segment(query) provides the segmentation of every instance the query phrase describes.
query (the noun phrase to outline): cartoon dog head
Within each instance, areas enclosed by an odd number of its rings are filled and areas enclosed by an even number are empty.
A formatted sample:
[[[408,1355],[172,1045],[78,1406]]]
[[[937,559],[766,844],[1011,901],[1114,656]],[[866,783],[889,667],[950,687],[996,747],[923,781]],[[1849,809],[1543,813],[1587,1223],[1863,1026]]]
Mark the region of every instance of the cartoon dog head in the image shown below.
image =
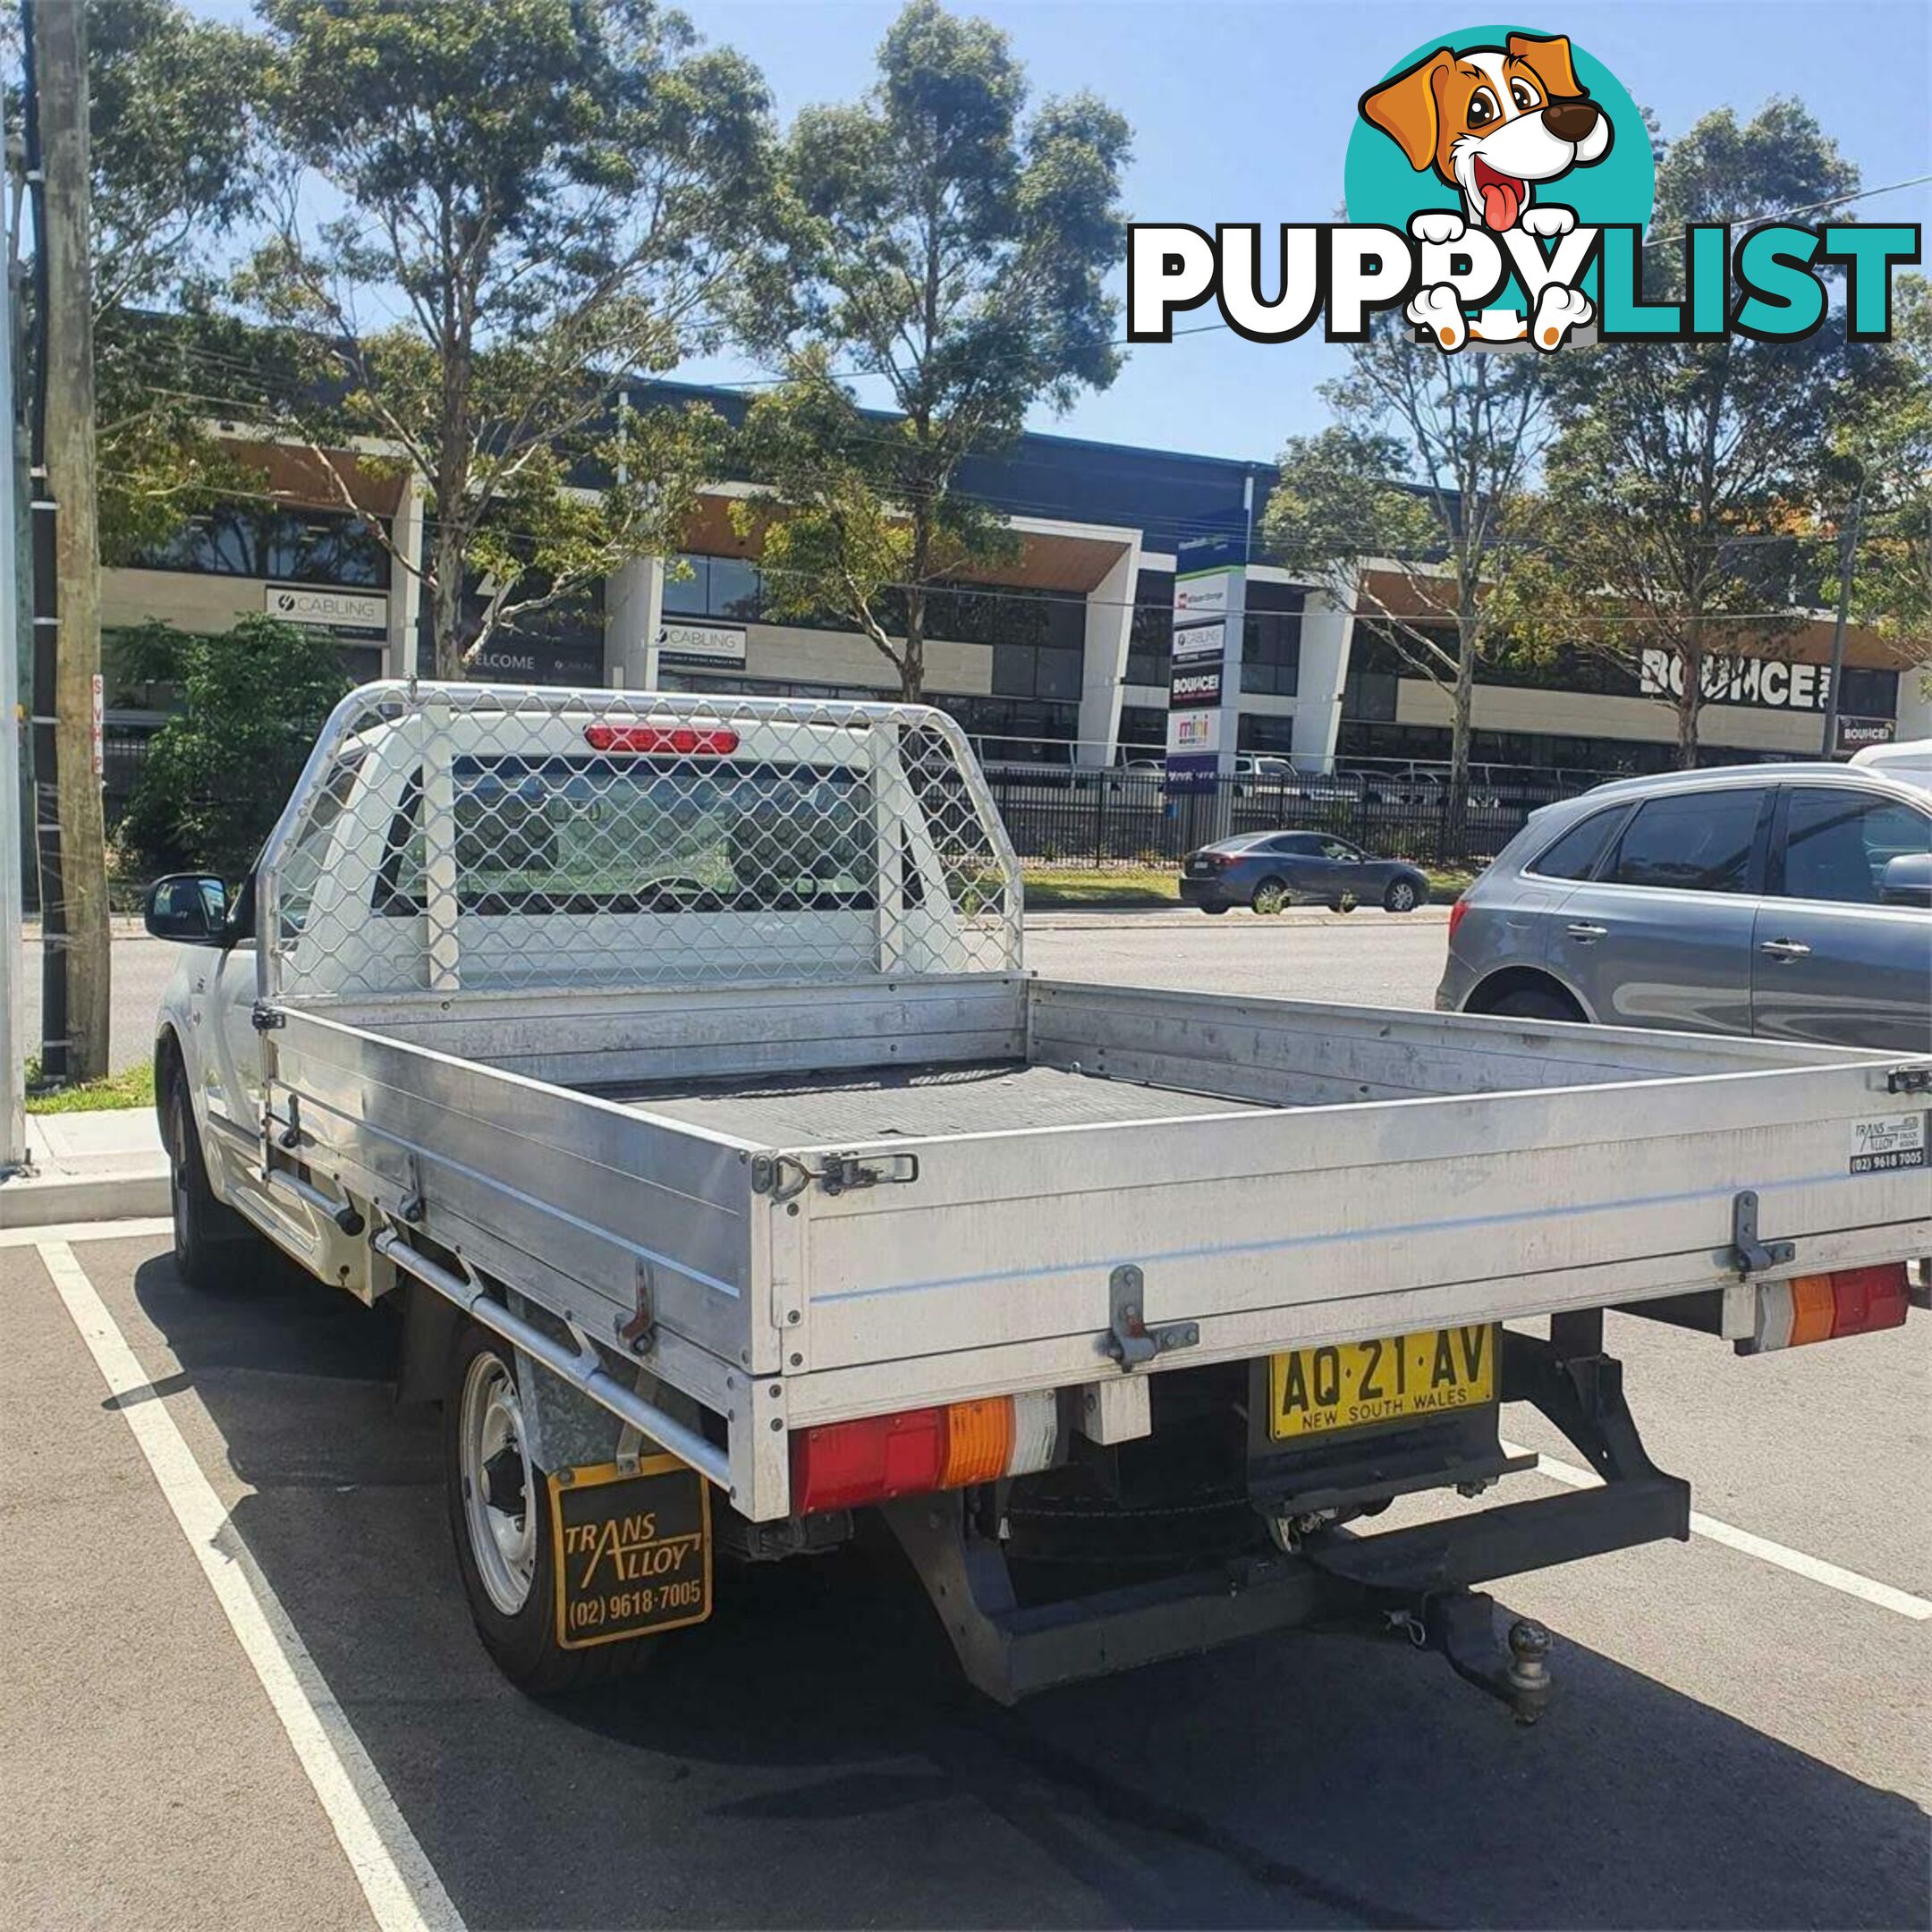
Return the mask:
[[[1461,191],[1468,219],[1499,232],[1511,228],[1532,198],[1534,184],[1557,179],[1575,166],[1597,163],[1611,149],[1611,121],[1577,80],[1568,38],[1510,34],[1505,47],[1453,51],[1445,47],[1361,96],[1362,117],[1394,139],[1417,172],[1431,170]]]

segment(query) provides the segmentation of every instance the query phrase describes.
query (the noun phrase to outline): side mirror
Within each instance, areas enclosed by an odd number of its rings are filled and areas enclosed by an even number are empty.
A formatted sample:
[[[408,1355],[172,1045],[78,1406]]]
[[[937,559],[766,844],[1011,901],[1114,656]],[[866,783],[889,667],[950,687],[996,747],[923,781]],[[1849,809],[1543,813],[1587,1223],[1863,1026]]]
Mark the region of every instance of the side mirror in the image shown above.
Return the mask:
[[[145,925],[150,936],[178,944],[218,946],[226,943],[227,898],[225,882],[212,875],[182,874],[167,876],[151,885],[145,898]]]
[[[1885,866],[1880,881],[1880,900],[1885,904],[1932,909],[1932,852],[1902,853],[1893,857]]]

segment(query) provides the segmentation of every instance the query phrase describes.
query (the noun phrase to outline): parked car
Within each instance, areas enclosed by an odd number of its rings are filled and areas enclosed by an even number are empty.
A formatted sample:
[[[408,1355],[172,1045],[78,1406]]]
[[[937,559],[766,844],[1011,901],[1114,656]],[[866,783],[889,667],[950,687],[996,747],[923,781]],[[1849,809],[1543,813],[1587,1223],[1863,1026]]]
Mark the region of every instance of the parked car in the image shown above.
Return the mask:
[[[1359,903],[1379,904],[1391,912],[1407,913],[1427,902],[1430,888],[1427,873],[1407,861],[1373,858],[1341,838],[1316,832],[1300,831],[1238,835],[1197,850],[1185,859],[1179,887],[1182,902],[1216,914],[1246,904],[1258,913],[1273,914],[1296,900],[1325,902],[1333,910],[1348,911]]]
[[[1821,764],[1747,767],[1624,780],[1540,809],[1453,910],[1438,1009],[1734,1033],[1923,1052],[1932,1050],[1932,783],[1868,767]]]

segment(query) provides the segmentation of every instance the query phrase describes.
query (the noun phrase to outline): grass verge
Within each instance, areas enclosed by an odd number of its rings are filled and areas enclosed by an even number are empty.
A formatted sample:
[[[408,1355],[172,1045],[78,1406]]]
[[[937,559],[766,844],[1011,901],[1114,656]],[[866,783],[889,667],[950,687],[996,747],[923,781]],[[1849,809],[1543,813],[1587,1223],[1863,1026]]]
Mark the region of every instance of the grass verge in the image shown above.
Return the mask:
[[[38,1079],[38,1068],[33,1062],[29,1063],[26,1110],[30,1114],[53,1114],[99,1110],[123,1110],[153,1106],[155,1099],[154,1069],[150,1061],[97,1080],[36,1093],[33,1089]]]
[[[1148,868],[1123,868],[1106,870],[1034,866],[1022,867],[1026,902],[1029,910],[1127,907],[1171,907],[1179,903],[1178,874]]]
[[[1104,869],[1026,865],[1022,869],[1028,910],[1172,907],[1179,904],[1178,873],[1139,866]],[[1472,882],[1476,874],[1467,868],[1425,868],[1430,881],[1430,902],[1439,904],[1453,902]]]

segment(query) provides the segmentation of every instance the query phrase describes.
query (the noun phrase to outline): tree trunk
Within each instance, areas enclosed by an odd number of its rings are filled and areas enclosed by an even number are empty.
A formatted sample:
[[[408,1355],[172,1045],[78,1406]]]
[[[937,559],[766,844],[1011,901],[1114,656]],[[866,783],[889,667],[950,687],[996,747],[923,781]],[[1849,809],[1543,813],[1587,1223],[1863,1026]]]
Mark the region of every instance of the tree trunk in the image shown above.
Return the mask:
[[[1464,594],[1458,611],[1458,662],[1452,693],[1452,722],[1451,766],[1438,857],[1445,860],[1466,857],[1470,746],[1475,678],[1479,640],[1473,594]]]
[[[439,528],[436,538],[432,595],[432,628],[436,679],[453,682],[465,677],[462,657],[462,621],[463,564],[460,547]]]
[[[1693,617],[1687,631],[1680,653],[1682,673],[1682,689],[1677,701],[1677,736],[1676,751],[1678,768],[1686,770],[1696,768],[1699,742],[1699,720],[1702,699],[1701,686],[1705,654],[1702,642],[1700,618]]]
[[[43,319],[48,483],[55,504],[55,565],[59,618],[55,724],[63,885],[65,903],[69,1077],[77,1081],[103,1078],[109,1069],[111,962],[101,778],[96,765],[95,710],[101,668],[96,414],[89,241],[89,152],[84,9],[69,0],[35,0],[33,11],[45,187],[47,311]]]
[[[923,702],[925,621],[925,598],[922,590],[910,590],[907,594],[907,621],[902,651],[898,661],[902,702],[914,703]]]

